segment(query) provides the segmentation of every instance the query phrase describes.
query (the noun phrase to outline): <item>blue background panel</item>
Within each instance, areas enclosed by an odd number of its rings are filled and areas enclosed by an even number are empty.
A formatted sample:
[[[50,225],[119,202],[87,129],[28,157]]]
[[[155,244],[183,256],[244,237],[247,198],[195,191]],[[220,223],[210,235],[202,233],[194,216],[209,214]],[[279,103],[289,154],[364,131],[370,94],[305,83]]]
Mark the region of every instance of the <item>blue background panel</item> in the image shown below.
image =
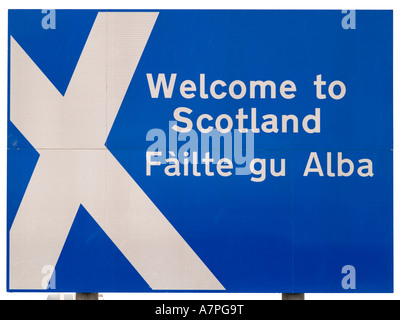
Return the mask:
[[[393,209],[392,190],[392,151],[348,151],[343,153],[343,158],[352,159],[357,170],[358,164],[358,159],[364,159],[367,153],[374,164],[374,178],[360,177],[356,172],[348,177],[337,177],[337,160],[332,151],[332,172],[336,172],[336,177],[328,177],[324,168],[324,177],[319,177],[317,173],[311,173],[305,178],[300,166],[294,171],[293,188],[293,253],[294,291],[309,292],[347,292],[341,287],[341,282],[344,275],[341,271],[343,266],[352,265],[356,271],[356,287],[355,292],[391,292],[393,288],[392,279],[393,275],[392,214]],[[294,154],[294,161],[303,162],[308,158],[309,152],[299,151]],[[322,167],[326,168],[326,150],[318,152]],[[346,164],[342,168],[347,171]]]
[[[107,148],[207,266],[228,292],[393,292],[393,123],[393,20],[391,11],[357,11],[357,29],[345,31],[340,24],[344,15],[339,11],[219,11],[161,10],[106,142]],[[150,129],[159,128],[167,133],[176,107],[186,107],[194,110],[190,116],[194,123],[199,115],[206,113],[215,117],[224,113],[235,119],[238,109],[243,108],[247,115],[255,107],[260,118],[263,114],[295,114],[299,119],[299,133],[256,134],[254,157],[287,161],[285,177],[272,177],[268,173],[264,182],[251,182],[252,175],[206,176],[203,167],[199,167],[200,177],[188,176],[170,177],[164,174],[164,166],[152,167],[152,176],[146,176],[146,151],[153,142],[145,139]],[[56,266],[56,289],[47,289],[62,292],[147,292],[152,290],[86,210],[80,206]],[[65,93],[97,14],[98,10],[57,10],[57,29],[45,30],[40,26],[43,15],[40,10],[9,10],[9,36],[14,38],[61,93]],[[7,231],[9,232],[40,154],[8,119]],[[248,84],[252,80],[274,80],[278,87],[276,99],[250,99],[248,94],[239,101],[228,96],[221,100],[200,98],[199,93],[192,99],[184,99],[179,92],[180,82],[189,79],[199,85],[199,74],[206,74],[207,93],[212,80],[223,80],[228,84],[236,79]],[[147,78],[149,72],[155,79],[159,73],[178,74],[172,99],[151,98]],[[348,89],[343,100],[317,100],[313,83],[319,73],[327,83],[337,80],[343,81]],[[332,152],[332,167],[337,176],[337,151],[354,162],[356,171],[349,177],[327,177],[326,172],[327,152]],[[315,108],[321,109],[321,133],[309,134],[301,130],[301,118],[314,112]],[[324,172],[323,178],[314,173],[303,176],[310,152],[317,152]],[[343,277],[341,270],[347,264],[356,268],[356,289],[346,290],[340,285]],[[295,99],[287,100],[279,96],[279,84],[286,80],[292,80],[297,88]],[[374,177],[357,176],[358,159],[372,159]]]

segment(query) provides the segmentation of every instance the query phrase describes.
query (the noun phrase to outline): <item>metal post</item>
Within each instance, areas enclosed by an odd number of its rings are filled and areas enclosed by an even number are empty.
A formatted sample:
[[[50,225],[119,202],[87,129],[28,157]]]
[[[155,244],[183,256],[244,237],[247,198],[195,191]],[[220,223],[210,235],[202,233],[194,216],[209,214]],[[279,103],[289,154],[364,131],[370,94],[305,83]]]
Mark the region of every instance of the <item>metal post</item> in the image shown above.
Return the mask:
[[[304,300],[304,293],[282,293],[282,300]]]
[[[99,296],[98,293],[76,293],[76,300],[98,300]]]

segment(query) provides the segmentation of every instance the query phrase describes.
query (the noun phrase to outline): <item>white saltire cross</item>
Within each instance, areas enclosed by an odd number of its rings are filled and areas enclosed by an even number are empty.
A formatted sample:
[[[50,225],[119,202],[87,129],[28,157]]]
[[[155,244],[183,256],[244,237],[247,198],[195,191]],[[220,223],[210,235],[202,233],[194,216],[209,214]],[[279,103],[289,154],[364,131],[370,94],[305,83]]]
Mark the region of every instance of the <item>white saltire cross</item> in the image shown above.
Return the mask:
[[[12,122],[36,149],[40,156],[10,230],[9,265],[9,289],[23,289],[42,290],[42,267],[56,265],[79,206],[83,205],[99,225],[140,274],[152,289],[167,290],[225,290],[221,284],[104,145],[159,13],[149,12],[99,12],[64,96],[59,92],[13,38],[11,38],[10,66],[10,118]]]

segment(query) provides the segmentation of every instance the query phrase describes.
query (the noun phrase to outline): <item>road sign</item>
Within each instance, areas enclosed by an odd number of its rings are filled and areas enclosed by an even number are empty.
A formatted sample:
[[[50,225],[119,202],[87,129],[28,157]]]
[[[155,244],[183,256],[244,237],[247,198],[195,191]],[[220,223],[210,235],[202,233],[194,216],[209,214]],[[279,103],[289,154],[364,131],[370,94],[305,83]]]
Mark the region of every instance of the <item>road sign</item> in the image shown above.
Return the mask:
[[[393,292],[393,286],[393,24],[391,11],[152,10],[148,11],[82,10],[9,10],[8,194],[7,224],[8,234],[8,291],[103,292],[196,291],[238,292]]]

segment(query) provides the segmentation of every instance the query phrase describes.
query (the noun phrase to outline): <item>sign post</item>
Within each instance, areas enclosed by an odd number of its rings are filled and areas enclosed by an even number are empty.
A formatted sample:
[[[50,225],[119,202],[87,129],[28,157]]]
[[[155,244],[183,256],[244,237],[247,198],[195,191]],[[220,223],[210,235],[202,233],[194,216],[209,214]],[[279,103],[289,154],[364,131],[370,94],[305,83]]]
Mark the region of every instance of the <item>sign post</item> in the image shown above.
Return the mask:
[[[99,300],[98,297],[98,293],[76,293],[76,300]]]
[[[283,293],[282,296],[282,300],[304,300],[304,293]]]

